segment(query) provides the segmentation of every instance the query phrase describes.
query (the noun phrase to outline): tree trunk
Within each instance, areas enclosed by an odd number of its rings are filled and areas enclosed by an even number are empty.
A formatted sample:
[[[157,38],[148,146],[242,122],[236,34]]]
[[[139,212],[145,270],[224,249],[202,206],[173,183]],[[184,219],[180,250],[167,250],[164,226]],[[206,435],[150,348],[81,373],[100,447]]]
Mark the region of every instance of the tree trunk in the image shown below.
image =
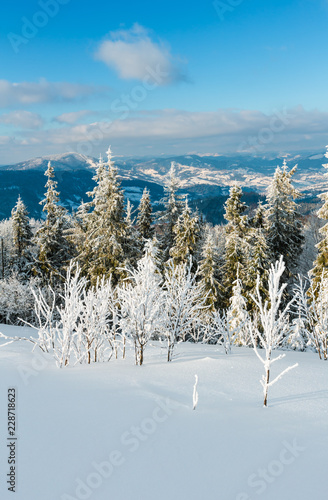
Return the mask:
[[[135,355],[136,365],[137,365],[141,366],[143,363],[144,354],[143,353],[144,349],[144,345],[139,343],[138,345],[136,341],[135,342]]]
[[[264,394],[264,406],[267,407],[268,389],[270,374],[270,369],[268,368],[266,372],[266,380]]]
[[[137,366],[138,364],[138,349],[136,340],[134,340],[135,352],[135,360]]]
[[[317,335],[314,330],[314,333],[315,343],[318,353],[320,361],[322,359],[320,345],[319,340]]]
[[[123,343],[123,348],[122,359],[125,359],[126,351],[126,338],[124,334]]]
[[[168,362],[172,361],[173,356],[174,344],[175,343],[169,343],[168,348],[168,353],[167,360]]]
[[[118,350],[116,342],[116,333],[115,331],[113,337],[114,343],[115,359],[118,359]]]
[[[4,248],[4,241],[2,237],[1,239],[1,258],[2,266],[1,264],[2,272],[2,277],[4,280],[5,272],[5,265]]]

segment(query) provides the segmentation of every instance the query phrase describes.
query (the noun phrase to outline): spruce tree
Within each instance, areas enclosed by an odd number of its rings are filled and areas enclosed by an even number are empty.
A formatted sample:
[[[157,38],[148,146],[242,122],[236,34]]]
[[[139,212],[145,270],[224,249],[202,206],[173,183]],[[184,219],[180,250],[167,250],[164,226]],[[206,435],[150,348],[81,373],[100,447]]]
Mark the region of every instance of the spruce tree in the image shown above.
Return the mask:
[[[251,227],[258,229],[263,229],[264,231],[267,226],[266,211],[265,207],[262,202],[263,201],[259,201],[253,217],[251,218],[249,222]]]
[[[74,255],[74,247],[70,242],[67,235],[70,225],[69,219],[66,211],[59,203],[59,193],[56,189],[58,184],[54,179],[54,170],[49,161],[45,175],[48,179],[45,186],[47,190],[45,194],[45,198],[39,203],[43,205],[43,211],[45,214],[45,218],[35,236],[34,241],[38,248],[38,252],[37,261],[34,268],[36,273],[40,275],[43,281],[48,282],[53,286],[61,283],[65,278],[65,269],[69,261]]]
[[[172,161],[169,173],[169,179],[168,183],[164,188],[165,195],[164,200],[164,210],[161,214],[159,219],[161,228],[160,249],[162,256],[162,263],[164,264],[170,257],[170,250],[172,249],[175,239],[174,228],[183,210],[183,204],[182,197],[177,194],[180,182],[176,175],[175,163]]]
[[[312,288],[316,291],[321,281],[322,277],[327,278],[328,274],[328,223],[326,223],[319,231],[322,236],[322,239],[316,246],[318,250],[318,254],[316,259],[314,263],[314,268],[309,272],[312,276]],[[323,220],[328,221],[328,191],[319,195],[322,201],[323,199],[323,204],[317,213],[318,217]],[[324,176],[328,177],[328,163],[323,165],[327,170]],[[327,150],[325,156],[328,160],[328,145]]]
[[[267,298],[267,288],[265,284],[267,281],[270,263],[270,255],[267,240],[266,225],[267,225],[265,208],[260,201],[254,216],[251,220],[247,238],[248,243],[247,268],[245,279],[245,287],[248,300],[248,309],[251,310],[254,306],[254,302],[249,296],[256,294],[257,280],[259,278],[259,289],[262,295],[263,299]]]
[[[154,229],[152,226],[152,209],[149,192],[147,188],[144,188],[143,194],[138,208],[137,227],[142,244],[143,246],[146,240],[152,239],[154,233]]]
[[[248,329],[248,323],[247,302],[245,298],[245,292],[243,288],[243,284],[239,278],[239,273],[237,268],[237,275],[236,279],[233,284],[232,290],[232,294],[230,300],[230,306],[227,312],[227,317],[229,329],[231,333],[235,332],[234,339],[234,343],[246,346],[250,344],[250,337]]]
[[[20,196],[19,196],[16,204],[11,213],[13,237],[14,259],[13,263],[19,273],[25,275],[31,272],[32,257],[30,251],[31,241],[33,234],[30,225],[27,209]]]
[[[213,235],[209,229],[208,231],[202,249],[199,269],[199,273],[204,291],[208,295],[206,305],[210,306],[210,310],[214,310],[219,298],[219,261],[214,243]]]
[[[85,271],[88,265],[89,259],[91,258],[89,246],[86,243],[86,238],[88,225],[89,213],[89,204],[82,201],[76,212],[73,215],[72,222],[72,226],[68,232],[69,239],[74,246],[76,250],[76,255],[75,260],[78,261],[80,268]]]
[[[14,253],[13,240],[13,234],[12,219],[11,218],[0,221],[0,278],[3,279],[10,276],[13,273],[11,268],[13,260]]]
[[[242,193],[241,186],[235,185],[230,188],[229,197],[225,204],[225,212],[224,216],[228,223],[225,228],[226,237],[225,250],[225,264],[224,277],[225,299],[225,306],[229,306],[229,301],[232,294],[232,288],[238,273],[240,278],[245,281],[246,266],[248,253],[249,252],[247,239],[248,225],[247,218],[243,214],[246,209],[245,203],[241,201]]]
[[[122,242],[122,246],[124,258],[124,267],[136,268],[137,262],[139,260],[142,258],[144,246],[144,241],[140,241],[139,233],[134,223],[135,221],[132,215],[133,211],[133,207],[128,199],[127,201],[125,212],[125,216],[124,220],[125,226],[124,234]]]
[[[103,276],[108,277],[112,275],[114,283],[120,280],[122,273],[121,269],[124,263],[124,253],[123,244],[126,233],[126,224],[124,220],[124,196],[118,178],[117,171],[112,160],[112,153],[109,147],[107,154],[108,161],[106,163],[100,158],[94,178],[96,185],[92,191],[87,193],[92,199],[87,205],[90,212],[84,218],[86,227],[85,230],[85,253],[86,258],[82,260],[83,272],[88,275],[92,284],[96,283],[98,277]]]
[[[268,243],[271,259],[271,264],[277,262],[282,254],[286,268],[284,275],[286,281],[291,280],[295,271],[301,253],[304,238],[302,232],[300,217],[295,200],[299,198],[301,194],[292,184],[291,180],[296,170],[296,166],[289,171],[285,159],[282,169],[278,166],[275,172],[274,177],[267,191],[267,223]]]
[[[170,250],[170,255],[176,265],[183,264],[187,264],[191,256],[193,260],[193,266],[195,269],[196,263],[195,256],[200,235],[199,228],[199,221],[198,216],[192,216],[191,210],[186,199],[185,206],[182,213],[179,217],[173,229],[174,238],[172,247]]]

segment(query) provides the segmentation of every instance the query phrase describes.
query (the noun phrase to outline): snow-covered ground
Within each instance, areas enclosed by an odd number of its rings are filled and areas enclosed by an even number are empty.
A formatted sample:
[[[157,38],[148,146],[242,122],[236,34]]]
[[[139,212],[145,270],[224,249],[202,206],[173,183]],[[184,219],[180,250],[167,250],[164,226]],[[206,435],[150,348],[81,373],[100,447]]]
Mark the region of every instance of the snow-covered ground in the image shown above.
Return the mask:
[[[80,499],[107,500],[252,500],[326,500],[328,496],[326,473],[328,458],[328,363],[319,360],[317,354],[290,352],[272,368],[278,372],[297,361],[300,365],[269,389],[269,408],[262,408],[262,389],[259,382],[263,367],[251,349],[237,348],[228,356],[219,347],[199,344],[179,344],[172,363],[166,363],[166,350],[156,343],[146,349],[144,367],[134,366],[134,355],[130,351],[126,360],[112,360],[107,364],[85,365],[58,369],[51,357],[31,352],[33,346],[25,341],[0,347],[0,376],[1,392],[0,425],[1,432],[0,465],[1,472],[0,498],[22,500],[65,500]],[[17,389],[17,461],[16,468],[17,490],[15,494],[7,490],[8,455],[7,440],[7,390],[12,387]],[[30,330],[0,325],[0,331],[7,335],[31,335]],[[192,410],[195,373],[199,379],[198,385],[199,401],[196,410]]]

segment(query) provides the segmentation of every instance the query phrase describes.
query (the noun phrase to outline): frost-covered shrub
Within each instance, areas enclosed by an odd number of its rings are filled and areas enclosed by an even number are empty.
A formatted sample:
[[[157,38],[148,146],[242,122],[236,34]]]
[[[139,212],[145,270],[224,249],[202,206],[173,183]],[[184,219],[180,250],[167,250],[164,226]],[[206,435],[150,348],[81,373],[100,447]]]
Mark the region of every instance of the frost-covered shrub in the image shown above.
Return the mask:
[[[264,406],[267,406],[268,392],[269,387],[274,384],[286,373],[297,366],[297,364],[288,367],[272,380],[270,380],[272,364],[286,356],[283,354],[273,357],[273,351],[281,346],[290,333],[290,329],[288,313],[292,303],[291,300],[284,309],[282,303],[283,294],[287,284],[280,284],[281,279],[285,270],[285,265],[281,256],[280,260],[271,266],[268,281],[268,294],[269,300],[263,301],[260,289],[260,284],[258,279],[256,290],[256,295],[252,296],[259,312],[260,329],[254,321],[249,321],[250,334],[252,339],[254,350],[259,360],[263,363],[265,374],[262,378],[261,383],[264,395]],[[258,347],[262,348],[260,353]]]
[[[164,333],[168,343],[168,361],[172,361],[173,350],[176,343],[180,341],[184,341],[189,337],[196,342],[199,340],[205,310],[208,310],[210,306],[206,304],[207,298],[203,284],[197,282],[198,273],[193,274],[191,271],[193,264],[191,257],[188,264],[184,263],[176,265],[173,260],[169,261],[166,268],[164,286],[166,294],[165,297],[164,322]]]
[[[17,275],[13,275],[0,281],[0,322],[11,324],[19,324],[23,322],[20,320],[33,321],[34,316],[33,312],[34,308],[34,299],[31,287],[33,285],[33,281],[29,282],[24,282],[20,281]]]
[[[39,346],[48,352],[52,352],[59,367],[69,366],[70,362],[87,363],[103,361],[108,361],[117,350],[120,337],[117,333],[117,326],[113,319],[115,315],[113,311],[117,304],[111,303],[115,300],[111,280],[99,279],[96,285],[90,287],[88,281],[80,275],[80,267],[71,263],[68,269],[63,293],[61,297],[61,305],[56,305],[56,295],[49,286],[48,297],[53,297],[50,302],[45,297],[45,291],[39,289],[35,296],[35,314],[37,318],[38,340]]]
[[[11,219],[7,219],[0,221],[0,278],[8,278],[12,272],[11,265],[13,258],[14,253],[13,236],[13,227]]]
[[[145,254],[143,258],[138,261],[136,270],[125,269],[128,274],[128,279],[123,285],[118,288],[118,296],[121,308],[120,327],[123,335],[132,339],[135,347],[135,360],[137,365],[143,365],[145,347],[151,338],[156,332],[161,331],[163,325],[164,303],[164,294],[161,284],[162,279],[156,265],[153,254],[152,242],[148,242],[145,249]]]
[[[307,290],[301,279],[296,288],[297,296],[297,305],[298,317],[297,321],[301,324],[302,330],[302,335],[307,337],[306,345],[316,351],[321,359],[327,360],[328,356],[327,348],[328,344],[328,275],[323,271],[320,279],[313,280],[310,286]]]

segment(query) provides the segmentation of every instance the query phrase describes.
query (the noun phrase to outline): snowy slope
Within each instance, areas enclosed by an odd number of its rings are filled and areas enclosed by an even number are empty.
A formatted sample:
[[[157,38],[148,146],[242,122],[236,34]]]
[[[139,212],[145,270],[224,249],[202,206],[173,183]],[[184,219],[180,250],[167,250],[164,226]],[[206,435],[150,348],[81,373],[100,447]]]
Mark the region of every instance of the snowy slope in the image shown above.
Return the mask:
[[[17,500],[67,500],[87,498],[98,500],[181,500],[250,500],[258,498],[265,500],[323,500],[327,498],[325,471],[328,455],[328,366],[314,354],[289,352],[277,370],[299,361],[299,366],[273,387],[269,395],[269,408],[263,409],[260,382],[262,367],[251,349],[235,348],[231,357],[215,346],[180,344],[171,365],[165,362],[166,351],[157,344],[145,350],[145,366],[135,367],[132,351],[127,359],[91,366],[77,366],[59,370],[50,358],[31,353],[31,343],[14,343],[0,348],[1,409],[0,414],[1,441],[0,462],[1,468],[0,499],[14,498],[4,485],[7,468],[6,431],[6,398],[8,387],[16,386],[18,396],[17,493],[13,496]],[[199,378],[199,402],[196,410],[192,411],[192,396],[195,373]],[[0,331],[8,335],[22,333],[20,328],[1,326]],[[103,476],[96,472],[101,463]],[[23,335],[30,335],[25,327]],[[90,488],[84,491],[82,483]]]
[[[23,171],[40,170],[45,171],[50,160],[57,171],[72,171],[82,169],[94,168],[96,160],[91,157],[77,153],[70,152],[63,154],[58,154],[40,157],[33,158],[13,165],[1,166],[0,170],[8,170]]]
[[[211,189],[216,187],[227,188],[237,181],[242,186],[262,193],[269,184],[277,164],[281,166],[284,158],[286,158],[289,166],[299,165],[295,180],[298,187],[303,190],[321,191],[328,188],[328,182],[323,176],[324,153],[314,155],[304,154],[284,155],[280,154],[272,155],[232,155],[228,156],[220,155],[190,155],[154,158],[123,158],[119,157],[115,159],[120,177],[126,180],[136,180],[156,183],[162,186],[166,184],[168,174],[172,161],[176,162],[177,171],[183,190],[197,186],[204,191],[204,185]],[[0,172],[11,171],[45,171],[50,160],[56,172],[73,172],[94,169],[97,162],[96,158],[72,152],[68,153],[53,155],[31,159],[17,164],[0,167]]]
[[[222,215],[213,215],[211,208],[205,208],[213,203],[222,207],[223,201],[221,197],[227,196],[232,185],[237,181],[242,187],[244,192],[255,192],[263,195],[272,178],[277,165],[282,165],[285,155],[257,156],[251,155],[223,156],[217,155],[207,156],[194,154],[190,155],[153,158],[129,158],[115,157],[115,163],[126,195],[135,206],[139,204],[144,187],[148,187],[153,203],[155,207],[163,197],[163,187],[167,184],[171,162],[175,162],[177,174],[180,180],[180,193],[188,195],[189,200],[194,201],[205,216],[211,213],[208,220],[214,223],[222,223]],[[41,210],[40,201],[44,198],[45,173],[49,160],[53,165],[62,203],[69,211],[76,210],[82,200],[87,201],[86,192],[91,191],[94,185],[93,179],[97,159],[76,153],[65,153],[67,154],[35,158],[18,164],[0,167],[0,197],[2,202],[0,208],[0,219],[8,218],[20,195],[28,208],[31,217],[40,218]],[[294,180],[295,184],[306,196],[301,199],[313,203],[317,201],[317,194],[328,190],[328,179],[322,166],[324,154],[289,155],[287,159],[289,168],[297,163],[298,167]],[[199,205],[197,200],[206,200],[204,205]],[[214,200],[220,196],[220,200]]]

